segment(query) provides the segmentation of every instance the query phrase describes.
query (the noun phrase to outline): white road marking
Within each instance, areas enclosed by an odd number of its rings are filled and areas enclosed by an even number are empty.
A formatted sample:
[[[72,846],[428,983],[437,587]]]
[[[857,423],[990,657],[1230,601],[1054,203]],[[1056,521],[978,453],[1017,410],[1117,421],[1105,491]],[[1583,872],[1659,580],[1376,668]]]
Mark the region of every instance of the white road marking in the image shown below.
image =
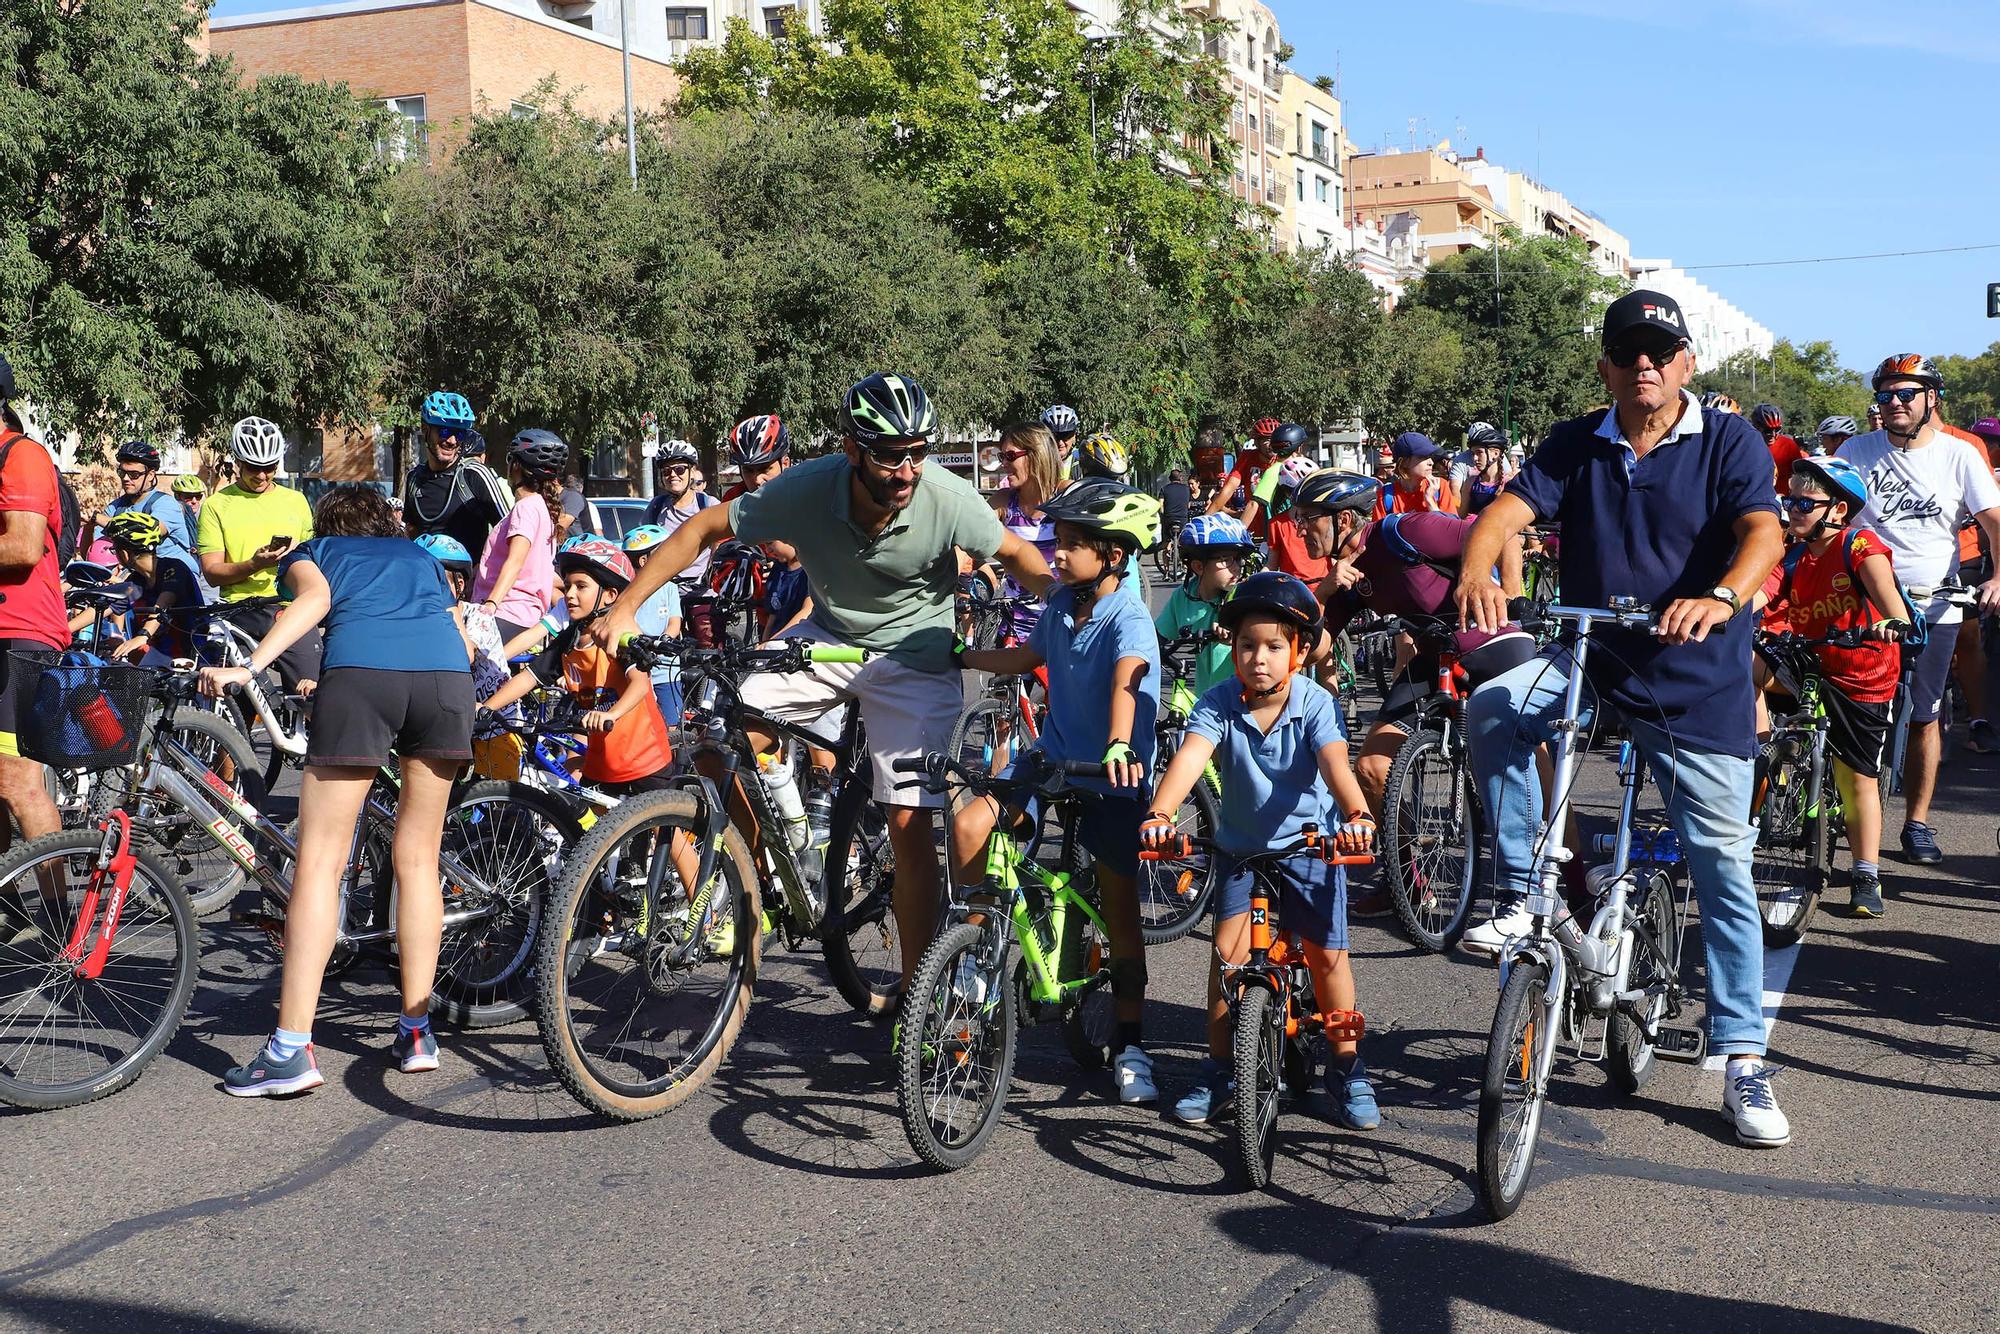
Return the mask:
[[[1786,989],[1802,948],[1802,942],[1785,948],[1765,950],[1763,1004],[1766,1047],[1786,997]],[[1702,1070],[1723,1072],[1727,1057],[1722,1055],[1710,1055],[1703,1061]]]

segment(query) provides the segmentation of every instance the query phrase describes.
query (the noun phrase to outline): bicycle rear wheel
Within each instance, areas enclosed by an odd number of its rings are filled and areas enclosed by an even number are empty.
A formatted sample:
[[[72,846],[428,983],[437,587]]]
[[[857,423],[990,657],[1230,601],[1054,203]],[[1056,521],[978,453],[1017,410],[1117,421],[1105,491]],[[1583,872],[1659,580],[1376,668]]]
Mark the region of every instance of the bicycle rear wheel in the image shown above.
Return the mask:
[[[896,859],[884,809],[874,801],[866,771],[855,771],[842,782],[830,821],[830,837],[825,864],[826,911],[821,926],[821,944],[828,971],[837,991],[856,1012],[881,1020],[893,1016],[900,994],[904,960],[894,905]]]
[[[1434,953],[1452,950],[1466,929],[1473,900],[1478,838],[1476,809],[1468,763],[1462,749],[1456,754],[1448,753],[1442,728],[1427,726],[1410,735],[1399,749],[1385,783],[1382,871],[1396,914],[1413,942]]]
[[[961,922],[934,940],[916,970],[898,1033],[898,1102],[910,1144],[924,1162],[944,1172],[959,1169],[976,1157],[992,1134],[1009,1089],[1015,1057],[1016,1022],[1014,978],[982,968],[978,957],[990,928]]]
[[[1543,1069],[1556,1038],[1555,1019],[1546,1002],[1548,971],[1545,962],[1524,955],[1517,960],[1500,998],[1490,1033],[1480,1095],[1477,1138],[1477,1167],[1480,1197],[1495,1222],[1511,1215],[1523,1200],[1532,1170],[1547,1090]]]
[[[1234,1010],[1233,1058],[1235,1086],[1234,1126],[1239,1168],[1250,1189],[1261,1189],[1269,1184],[1275,1159],[1278,1117],[1284,1087],[1285,1017],[1279,997],[1262,985],[1247,985],[1240,995]]]
[[[1011,700],[986,697],[977,700],[967,708],[954,727],[946,752],[973,771],[990,774],[1003,773],[1016,755],[1033,743],[1022,732],[1020,720]]]
[[[0,859],[0,1102],[36,1109],[70,1108],[114,1093],[136,1081],[174,1036],[185,1015],[198,970],[199,941],[194,913],[180,884],[151,851],[134,845],[136,865],[104,966],[96,978],[80,977],[71,941],[86,959],[98,942],[112,890],[109,875],[98,879],[94,867],[102,837],[96,830],[67,830],[18,845]],[[92,888],[100,890],[93,921],[78,924]]]
[[[444,877],[442,887],[446,912],[490,907],[490,914],[444,930],[431,1010],[454,1023],[474,1028],[502,1025],[525,1017],[537,942],[548,906],[560,883],[563,851],[582,836],[570,808],[550,795],[520,783],[485,781],[468,786],[454,801],[445,818],[443,850],[480,882],[476,888]]]
[[[1827,815],[1821,791],[1824,778],[1812,756],[1813,734],[1783,730],[1764,745],[1757,762],[1758,779],[1753,808],[1757,836],[1752,871],[1766,946],[1780,949],[1797,943],[1806,931],[1831,874]]]
[[[247,874],[205,826],[171,804],[147,801],[134,825],[134,833],[142,835],[179,879],[197,916],[207,916],[228,908],[248,879]],[[176,713],[169,734],[236,794],[261,809],[268,789],[258,770],[252,743],[223,715],[183,709]]]
[[[747,848],[734,828],[726,829],[712,878],[692,899],[674,867],[668,845],[676,832],[698,837],[699,810],[693,796],[672,790],[630,799],[609,811],[571,853],[534,957],[540,1001],[537,1020],[545,1052],[560,1082],[587,1108],[609,1118],[631,1121],[655,1116],[677,1107],[704,1084],[734,1044],[747,1013],[762,951],[757,883]],[[720,903],[700,942],[692,941],[714,899]]]
[[[1213,897],[1221,869],[1207,852],[1197,852],[1179,861],[1141,862],[1138,888],[1143,940],[1149,946],[1167,943],[1184,938],[1205,915]],[[1197,781],[1174,815],[1177,831],[1203,840],[1214,839],[1220,825],[1219,800],[1205,777]]]

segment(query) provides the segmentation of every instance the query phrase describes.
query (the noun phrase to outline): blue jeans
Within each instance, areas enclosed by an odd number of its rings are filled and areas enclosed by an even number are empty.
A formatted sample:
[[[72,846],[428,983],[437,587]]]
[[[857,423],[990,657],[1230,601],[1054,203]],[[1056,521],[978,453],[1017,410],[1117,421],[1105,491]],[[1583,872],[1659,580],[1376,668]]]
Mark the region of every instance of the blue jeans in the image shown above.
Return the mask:
[[[1666,800],[1669,819],[1677,834],[1699,905],[1709,984],[1708,1018],[1710,1050],[1716,1054],[1763,1053],[1763,934],[1752,875],[1755,829],[1749,822],[1754,766],[1749,758],[1672,746],[1665,730],[1635,721],[1630,734]],[[1542,787],[1534,762],[1535,747],[1551,740],[1561,715],[1570,663],[1539,657],[1480,686],[1470,697],[1467,713],[1470,755],[1493,845],[1495,886],[1501,901],[1525,893],[1543,817]],[[1594,701],[1586,685],[1585,713]]]

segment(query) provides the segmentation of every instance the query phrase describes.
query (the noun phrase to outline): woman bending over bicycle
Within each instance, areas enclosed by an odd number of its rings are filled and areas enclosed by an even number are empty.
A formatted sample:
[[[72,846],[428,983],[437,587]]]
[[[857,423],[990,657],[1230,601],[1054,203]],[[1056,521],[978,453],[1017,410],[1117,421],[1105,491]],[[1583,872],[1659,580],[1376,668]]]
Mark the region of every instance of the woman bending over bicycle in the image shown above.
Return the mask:
[[[1095,478],[1078,483],[1047,503],[1043,512],[1057,525],[1053,567],[1059,582],[1025,647],[958,653],[963,667],[1000,674],[1022,674],[1047,664],[1049,711],[1037,748],[1052,761],[1103,761],[1109,781],[1076,780],[1104,795],[1085,804],[1079,829],[1072,831],[1095,860],[1111,951],[1110,973],[1117,1023],[1112,1074],[1124,1103],[1151,1103],[1158,1097],[1150,1056],[1141,1045],[1146,973],[1137,886],[1139,826],[1145,810],[1139,790],[1151,761],[1160,693],[1160,668],[1155,630],[1137,594],[1120,575],[1131,557],[1158,542],[1160,502],[1122,483]],[[951,823],[953,850],[960,885],[977,883],[980,855],[1002,812],[991,798],[970,802]],[[1032,800],[1009,813],[1031,830],[1039,825],[1040,811]]]
[[[1828,712],[1827,745],[1832,751],[1852,863],[1850,915],[1876,917],[1883,913],[1878,866],[1882,821],[1879,780],[1890,729],[1890,714],[1900,671],[1900,653],[1890,641],[1900,638],[1908,611],[1895,577],[1892,552],[1874,531],[1849,525],[1867,502],[1867,481],[1854,465],[1838,457],[1810,457],[1793,463],[1785,506],[1788,538],[1803,544],[1803,552],[1791,572],[1774,571],[1773,580],[1783,576],[1774,595],[1761,590],[1752,601],[1757,610],[1778,599],[1788,600],[1790,629],[1808,639],[1822,640],[1839,631],[1860,631],[1867,642],[1853,646],[1821,642],[1816,648],[1821,674],[1821,698]],[[1759,689],[1784,691],[1793,684],[1778,678],[1769,659],[1761,654],[1752,664]]]
[[[1221,622],[1232,633],[1234,677],[1204,694],[1190,718],[1184,743],[1165,770],[1141,831],[1141,840],[1156,847],[1177,835],[1172,817],[1214,755],[1222,780],[1222,809],[1215,840],[1233,858],[1243,858],[1297,841],[1308,824],[1337,831],[1336,846],[1342,852],[1367,852],[1376,827],[1349,766],[1346,728],[1336,699],[1299,670],[1321,631],[1319,604],[1304,583],[1290,574],[1270,570],[1250,577],[1221,611]],[[1379,1123],[1378,1105],[1354,1038],[1333,1028],[1336,1013],[1356,1010],[1356,991],[1348,954],[1345,869],[1305,853],[1282,862],[1278,921],[1302,946],[1329,1024],[1328,1037],[1334,1055],[1325,1079],[1340,1122],[1352,1130],[1374,1129]],[[1250,957],[1251,873],[1226,864],[1216,897],[1216,957],[1210,969],[1208,1043],[1201,1081],[1175,1104],[1176,1119],[1204,1125],[1230,1102],[1230,1020],[1221,980],[1222,965],[1240,965]]]
[[[408,538],[385,497],[365,486],[342,486],[322,497],[314,513],[315,537],[283,556],[277,576],[293,599],[254,651],[248,666],[203,669],[202,690],[213,697],[267,669],[291,646],[324,622],[324,654],[299,805],[299,846],[294,893],[286,918],[284,960],[277,1028],[259,1053],[224,1075],[225,1091],[241,1097],[305,1092],[322,1084],[312,1045],[312,1025],[326,966],[337,937],[340,879],[372,779],[393,753],[400,761],[401,785],[392,856],[398,891],[397,925],[402,1013],[389,1055],[405,1073],[437,1070],[439,1052],[428,1021],[444,916],[438,870],[444,818],[454,779],[471,754],[473,710],[471,654],[442,565]]]

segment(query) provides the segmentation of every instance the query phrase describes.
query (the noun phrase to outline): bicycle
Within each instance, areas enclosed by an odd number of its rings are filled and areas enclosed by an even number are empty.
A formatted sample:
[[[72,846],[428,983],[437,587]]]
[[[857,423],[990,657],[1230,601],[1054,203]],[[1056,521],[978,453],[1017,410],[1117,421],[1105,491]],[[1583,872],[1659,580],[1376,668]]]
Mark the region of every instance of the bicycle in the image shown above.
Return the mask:
[[[1482,821],[1470,760],[1465,722],[1466,676],[1449,629],[1439,622],[1403,621],[1403,628],[1416,638],[1420,652],[1433,655],[1437,664],[1434,693],[1421,702],[1385,778],[1381,855],[1384,880],[1397,916],[1413,943],[1432,953],[1451,951],[1466,930],[1476,893],[1474,883]]]
[[[1882,790],[1886,796],[1902,791],[1902,776],[1907,755],[1911,708],[1910,673],[1906,670],[1898,684],[1892,711],[1891,733],[1882,780]],[[1977,610],[1977,592],[1951,579],[1931,587],[1910,586],[1907,591],[1914,604],[1910,609],[1920,615],[1924,606],[1936,600],[1964,610]],[[1952,722],[1951,679],[1949,674],[1937,721],[1940,734],[1940,759],[1946,755]],[[1939,642],[1936,649],[1924,649],[1951,654],[1953,645],[1944,638],[1947,627],[1931,626],[1929,633]],[[1955,635],[1958,629],[1955,623],[1948,630]]]
[[[1558,1046],[1569,1046],[1577,1059],[1604,1063],[1614,1085],[1629,1096],[1650,1081],[1659,1056],[1698,1062],[1707,1045],[1699,1028],[1671,1026],[1687,1000],[1680,976],[1687,893],[1676,885],[1677,850],[1668,837],[1648,838],[1656,850],[1650,860],[1633,856],[1644,765],[1630,737],[1620,743],[1618,766],[1621,801],[1608,867],[1592,871],[1595,910],[1587,932],[1566,912],[1561,889],[1562,868],[1572,858],[1564,828],[1585,751],[1583,692],[1592,633],[1599,623],[1649,630],[1652,611],[1634,600],[1617,598],[1606,608],[1549,607],[1545,616],[1574,627],[1572,658],[1556,740],[1554,785],[1531,873],[1530,931],[1507,941],[1500,954],[1500,992],[1481,1079],[1477,1140],[1477,1173],[1482,1204],[1495,1221],[1511,1216],[1526,1194]]]
[[[1156,859],[1140,867],[1139,896],[1143,939],[1150,947],[1184,938],[1205,915],[1215,891],[1220,871],[1205,852],[1196,852],[1161,867]],[[1172,641],[1161,640],[1161,664],[1165,687],[1156,726],[1155,775],[1163,772],[1183,742],[1186,726],[1198,702],[1192,685],[1198,673],[1199,652],[1208,642],[1204,637],[1185,634]],[[1176,829],[1201,841],[1211,838],[1220,825],[1220,777],[1212,759],[1174,816]]]
[[[1113,1023],[1106,965],[1108,930],[1094,896],[1095,881],[1073,836],[1063,839],[1064,869],[1052,870],[1033,860],[1043,838],[1040,829],[1021,842],[1001,822],[988,838],[983,882],[946,907],[946,921],[916,967],[896,1037],[897,1099],[908,1139],[920,1158],[938,1171],[958,1170],[979,1155],[995,1127],[1011,1083],[1019,1013],[1060,1021],[1071,1055],[1087,1070],[1109,1063]],[[1093,794],[1065,785],[1069,777],[1103,777],[1105,766],[1074,761],[1055,767],[1036,753],[1029,758],[1032,777],[1003,779],[936,753],[895,763],[898,771],[922,775],[912,785],[943,793],[956,781],[974,794],[1010,798],[1037,792],[1056,809],[1058,824],[1073,830],[1072,805]]]
[[[569,857],[537,965],[541,996],[538,1024],[551,1067],[564,1087],[590,1110],[617,1120],[641,1120],[673,1110],[703,1085],[732,1048],[752,1000],[766,930],[781,931],[793,949],[817,940],[841,995],[862,1012],[885,1012],[893,1002],[902,971],[889,895],[894,862],[869,862],[887,851],[867,842],[873,828],[861,808],[869,793],[858,711],[850,708],[836,752],[842,777],[832,820],[834,868],[823,873],[819,849],[803,835],[804,818],[787,819],[749,744],[738,678],[759,671],[803,671],[816,663],[856,663],[866,656],[858,649],[793,640],[762,648],[703,649],[665,637],[631,636],[620,649],[636,670],[648,670],[669,655],[680,658],[696,731],[696,771],[673,775],[664,790],[630,796],[605,813]],[[732,822],[725,794],[739,788],[760,833],[754,857],[750,838]],[[805,732],[772,722],[787,753],[805,745]],[[692,885],[676,865],[676,844],[697,859]],[[879,941],[886,959],[877,966],[867,948]]]
[[[8,939],[0,949],[0,1101],[42,1109],[77,1105],[116,1092],[137,1079],[178,1030],[194,985],[199,944],[193,909],[174,875],[133,834],[133,809],[170,812],[208,830],[281,909],[289,900],[297,844],[177,739],[175,713],[195,700],[194,674],[129,667],[97,667],[64,682],[61,700],[22,733],[24,748],[42,762],[125,770],[122,798],[93,828],[60,831],[17,846],[0,859],[0,909]],[[473,1025],[512,1021],[540,916],[540,887],[550,873],[556,844],[542,814],[500,785],[481,784],[461,795],[447,812],[440,868],[446,914],[433,1009]],[[372,789],[341,880],[337,954],[394,943],[393,874],[387,854],[395,810]],[[136,763],[143,711],[161,710],[142,763]],[[252,918],[255,924],[279,931],[281,918]],[[86,747],[76,735],[100,739]]]
[[[1364,1019],[1358,1011],[1321,1012],[1303,950],[1295,952],[1289,935],[1272,925],[1272,904],[1279,896],[1269,877],[1274,864],[1301,853],[1311,853],[1334,865],[1367,865],[1375,860],[1372,854],[1339,854],[1315,826],[1308,825],[1297,842],[1241,859],[1239,866],[1251,873],[1250,952],[1244,964],[1221,963],[1222,991],[1230,1010],[1234,1085],[1233,1125],[1239,1169],[1251,1190],[1269,1185],[1276,1155],[1278,1114],[1285,1087],[1302,1096],[1310,1087],[1330,1019],[1334,1024],[1333,1038],[1358,1041],[1363,1035]],[[1146,848],[1139,853],[1142,861],[1166,860],[1205,847],[1212,853],[1220,851],[1212,843],[1183,837],[1178,848]]]
[[[1757,648],[1776,662],[1779,680],[1798,702],[1795,712],[1772,718],[1772,736],[1760,747],[1752,809],[1757,838],[1752,868],[1765,944],[1780,949],[1797,943],[1802,937],[1831,878],[1833,844],[1844,826],[1842,803],[1827,749],[1829,723],[1816,645],[1855,647],[1863,642],[1858,632],[1840,630],[1816,639],[1759,630]]]

